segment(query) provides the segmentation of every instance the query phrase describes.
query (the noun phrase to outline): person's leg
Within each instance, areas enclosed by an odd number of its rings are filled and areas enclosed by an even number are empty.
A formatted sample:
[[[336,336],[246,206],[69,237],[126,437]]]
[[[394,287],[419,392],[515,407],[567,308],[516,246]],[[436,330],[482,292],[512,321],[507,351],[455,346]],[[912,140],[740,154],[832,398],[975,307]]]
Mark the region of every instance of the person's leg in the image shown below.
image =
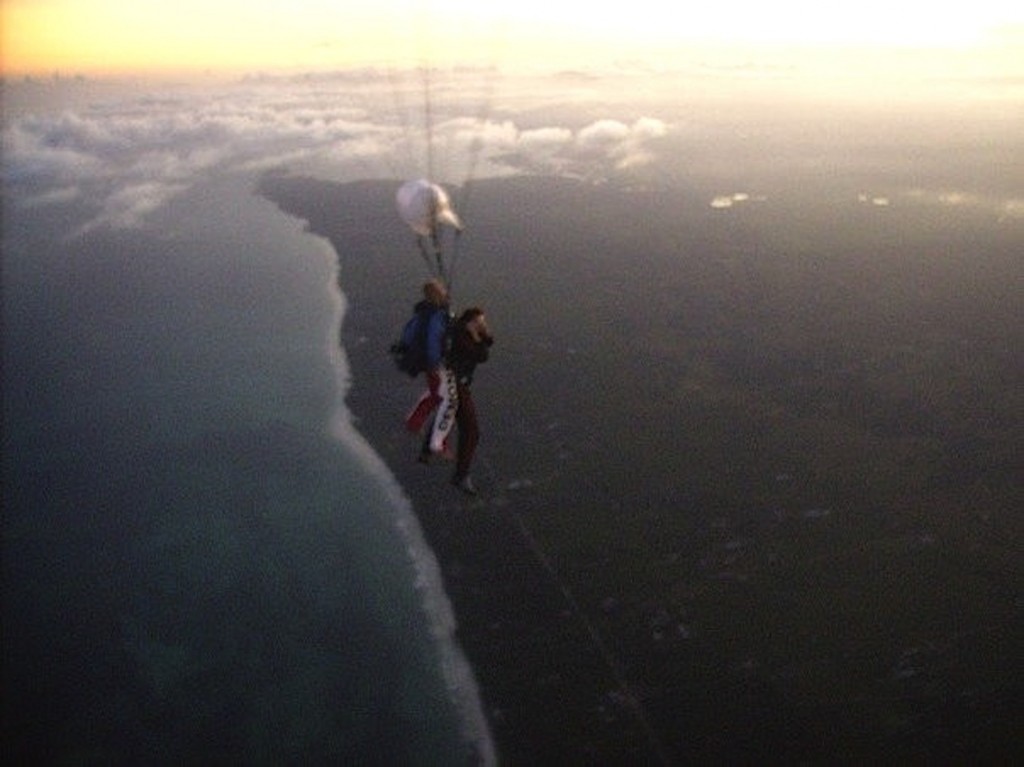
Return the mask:
[[[405,420],[406,429],[413,433],[418,433],[422,428],[431,414],[441,401],[441,378],[436,370],[426,372],[427,389],[407,416]]]
[[[456,417],[459,432],[458,436],[457,459],[455,478],[456,482],[468,476],[479,440],[479,432],[475,407],[471,392],[468,388],[459,387],[459,406]]]

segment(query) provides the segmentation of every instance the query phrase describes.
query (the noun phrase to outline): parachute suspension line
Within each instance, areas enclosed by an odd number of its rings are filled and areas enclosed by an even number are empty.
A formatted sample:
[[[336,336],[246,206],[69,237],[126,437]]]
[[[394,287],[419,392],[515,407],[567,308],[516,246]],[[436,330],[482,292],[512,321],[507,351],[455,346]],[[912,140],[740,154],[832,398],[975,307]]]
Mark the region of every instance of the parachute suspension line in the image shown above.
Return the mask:
[[[432,90],[432,70],[426,56],[420,70],[422,85],[427,180],[435,184],[434,129],[433,99]],[[432,198],[430,205],[430,219],[431,223],[429,236],[434,262],[432,266],[426,250],[425,238],[419,238],[420,246],[430,269],[447,285],[450,293],[450,281],[444,265],[442,239],[440,229],[437,223],[438,205],[436,198]]]
[[[442,276],[438,274],[434,263],[432,260],[430,250],[427,245],[427,237],[421,235],[417,235],[416,240],[417,245],[428,271],[431,275],[443,278]]]
[[[446,272],[444,264],[439,232],[436,226],[431,230],[431,240],[433,248],[436,268],[438,277],[444,282],[450,291],[449,275]]]
[[[468,213],[470,200],[470,192],[473,186],[480,158],[483,152],[484,140],[478,135],[473,138],[470,147],[470,153],[468,165],[459,193],[456,208],[465,221]],[[476,116],[478,125],[483,126],[489,118],[492,105],[494,87],[492,82],[488,80],[488,87],[481,106]],[[455,232],[449,269],[453,279],[460,252],[460,247],[462,230],[458,228]]]
[[[447,285],[448,281],[448,276],[445,272],[442,249],[440,228],[437,221],[438,216],[439,202],[436,196],[431,195],[429,217],[431,222],[430,229],[430,238],[433,250],[437,274],[438,278]],[[428,140],[428,152],[430,143]]]
[[[492,64],[480,93],[480,103],[475,116],[478,129],[469,146],[469,158],[459,191],[456,208],[463,220],[468,220],[470,205],[470,194],[473,190],[477,172],[485,145],[482,135],[493,112],[497,78],[494,65]],[[459,259],[462,229],[456,229],[449,266],[450,277],[453,282],[457,264]]]
[[[460,248],[462,229],[456,229],[453,236],[453,241],[451,257],[449,261],[448,276],[446,282],[450,296],[454,291],[454,281]]]
[[[429,231],[431,254],[426,243],[427,233],[421,233],[416,241],[429,270],[445,282],[451,294],[460,253],[462,227],[461,223],[454,224],[450,252],[446,252],[445,241],[446,237],[437,220],[438,215],[452,217],[458,222],[460,211],[467,207],[469,194],[485,145],[482,136],[478,135],[470,142],[468,162],[463,166],[465,172],[459,190],[459,200],[453,215],[446,195],[441,191],[444,200],[441,204],[436,198],[431,201],[432,213]],[[435,71],[430,62],[430,38],[421,38],[421,63],[419,69],[423,103],[424,148],[427,174],[424,179],[431,184],[438,185],[436,162],[435,107],[434,81]],[[476,94],[479,104],[475,118],[481,133],[493,107],[496,76],[492,65]],[[404,120],[404,127],[409,131],[409,120]],[[393,83],[392,92],[399,94]],[[403,117],[408,114],[402,109]]]
[[[429,215],[431,223],[428,234],[418,234],[416,240],[418,248],[429,272],[434,276],[440,279],[450,288],[449,275],[446,271],[444,263],[440,227],[436,224],[437,208],[437,200],[431,199]]]
[[[397,177],[408,176],[408,168],[416,167],[417,161],[413,148],[414,144],[414,130],[412,124],[411,110],[407,102],[403,84],[394,68],[390,66],[386,69],[392,98],[392,105],[404,138],[402,142],[404,167],[401,171],[393,158],[389,160],[390,171]]]
[[[434,163],[434,144],[433,105],[431,89],[431,67],[425,62],[421,67],[424,107],[424,122],[426,146],[425,145],[427,174],[426,178],[432,182],[436,181]]]
[[[466,220],[470,220],[470,194],[473,189],[485,145],[484,135],[489,121],[494,112],[496,96],[501,68],[507,46],[507,29],[505,23],[501,22],[496,26],[491,48],[491,58],[486,65],[486,73],[479,92],[479,104],[475,116],[478,127],[477,134],[470,143],[468,165],[461,184],[456,208]]]
[[[564,582],[555,566],[527,525],[522,514],[510,508],[509,516],[521,539],[544,572],[557,587],[567,607],[574,614],[607,668],[649,745],[658,762],[666,767],[674,764],[675,760],[650,721],[637,693],[628,679],[624,668],[602,637],[595,623],[588,618],[569,586]],[[480,462],[491,476],[492,483],[497,483],[497,474],[489,460],[482,457]]]
[[[469,150],[469,161],[462,183],[456,209],[465,217],[469,209],[470,195],[483,151],[485,143],[479,133],[485,129],[492,113],[495,88],[494,82],[496,78],[492,73],[486,83],[486,87],[482,94],[481,103],[476,115],[476,120],[479,127],[478,134],[472,139]]]

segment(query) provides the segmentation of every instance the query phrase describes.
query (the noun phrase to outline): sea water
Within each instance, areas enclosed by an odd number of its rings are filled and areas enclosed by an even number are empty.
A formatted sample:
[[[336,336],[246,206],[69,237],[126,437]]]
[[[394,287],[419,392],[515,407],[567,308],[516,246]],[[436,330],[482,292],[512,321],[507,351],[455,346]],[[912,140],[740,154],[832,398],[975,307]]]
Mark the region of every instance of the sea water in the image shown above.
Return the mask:
[[[96,206],[79,195],[6,187],[4,200],[3,699],[5,757],[24,762],[469,764],[494,758],[473,677],[453,638],[454,623],[437,568],[402,489],[351,424],[342,402],[349,375],[337,333],[345,311],[332,249],[253,192],[253,173],[209,177],[127,225],[89,225]]]

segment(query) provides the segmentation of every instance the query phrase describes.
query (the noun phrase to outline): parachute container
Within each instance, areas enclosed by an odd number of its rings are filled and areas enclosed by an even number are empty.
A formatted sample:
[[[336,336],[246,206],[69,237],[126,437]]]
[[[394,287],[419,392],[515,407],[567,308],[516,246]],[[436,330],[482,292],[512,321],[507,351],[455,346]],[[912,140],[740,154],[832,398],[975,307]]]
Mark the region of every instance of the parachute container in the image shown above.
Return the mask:
[[[423,179],[403,183],[396,193],[396,202],[400,216],[417,234],[425,237],[436,236],[439,226],[443,224],[451,227],[458,231],[462,231],[463,225],[452,207],[450,199],[442,187]]]

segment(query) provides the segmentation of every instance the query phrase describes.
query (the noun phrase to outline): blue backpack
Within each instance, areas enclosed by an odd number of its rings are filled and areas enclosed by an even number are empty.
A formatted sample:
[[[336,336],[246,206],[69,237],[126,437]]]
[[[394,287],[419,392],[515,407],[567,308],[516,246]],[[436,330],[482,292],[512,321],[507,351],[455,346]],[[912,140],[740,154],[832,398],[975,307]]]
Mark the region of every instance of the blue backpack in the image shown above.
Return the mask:
[[[391,346],[390,350],[397,368],[411,377],[416,376],[427,369],[427,338],[431,314],[429,310],[418,310],[407,321],[404,326],[399,340]]]

